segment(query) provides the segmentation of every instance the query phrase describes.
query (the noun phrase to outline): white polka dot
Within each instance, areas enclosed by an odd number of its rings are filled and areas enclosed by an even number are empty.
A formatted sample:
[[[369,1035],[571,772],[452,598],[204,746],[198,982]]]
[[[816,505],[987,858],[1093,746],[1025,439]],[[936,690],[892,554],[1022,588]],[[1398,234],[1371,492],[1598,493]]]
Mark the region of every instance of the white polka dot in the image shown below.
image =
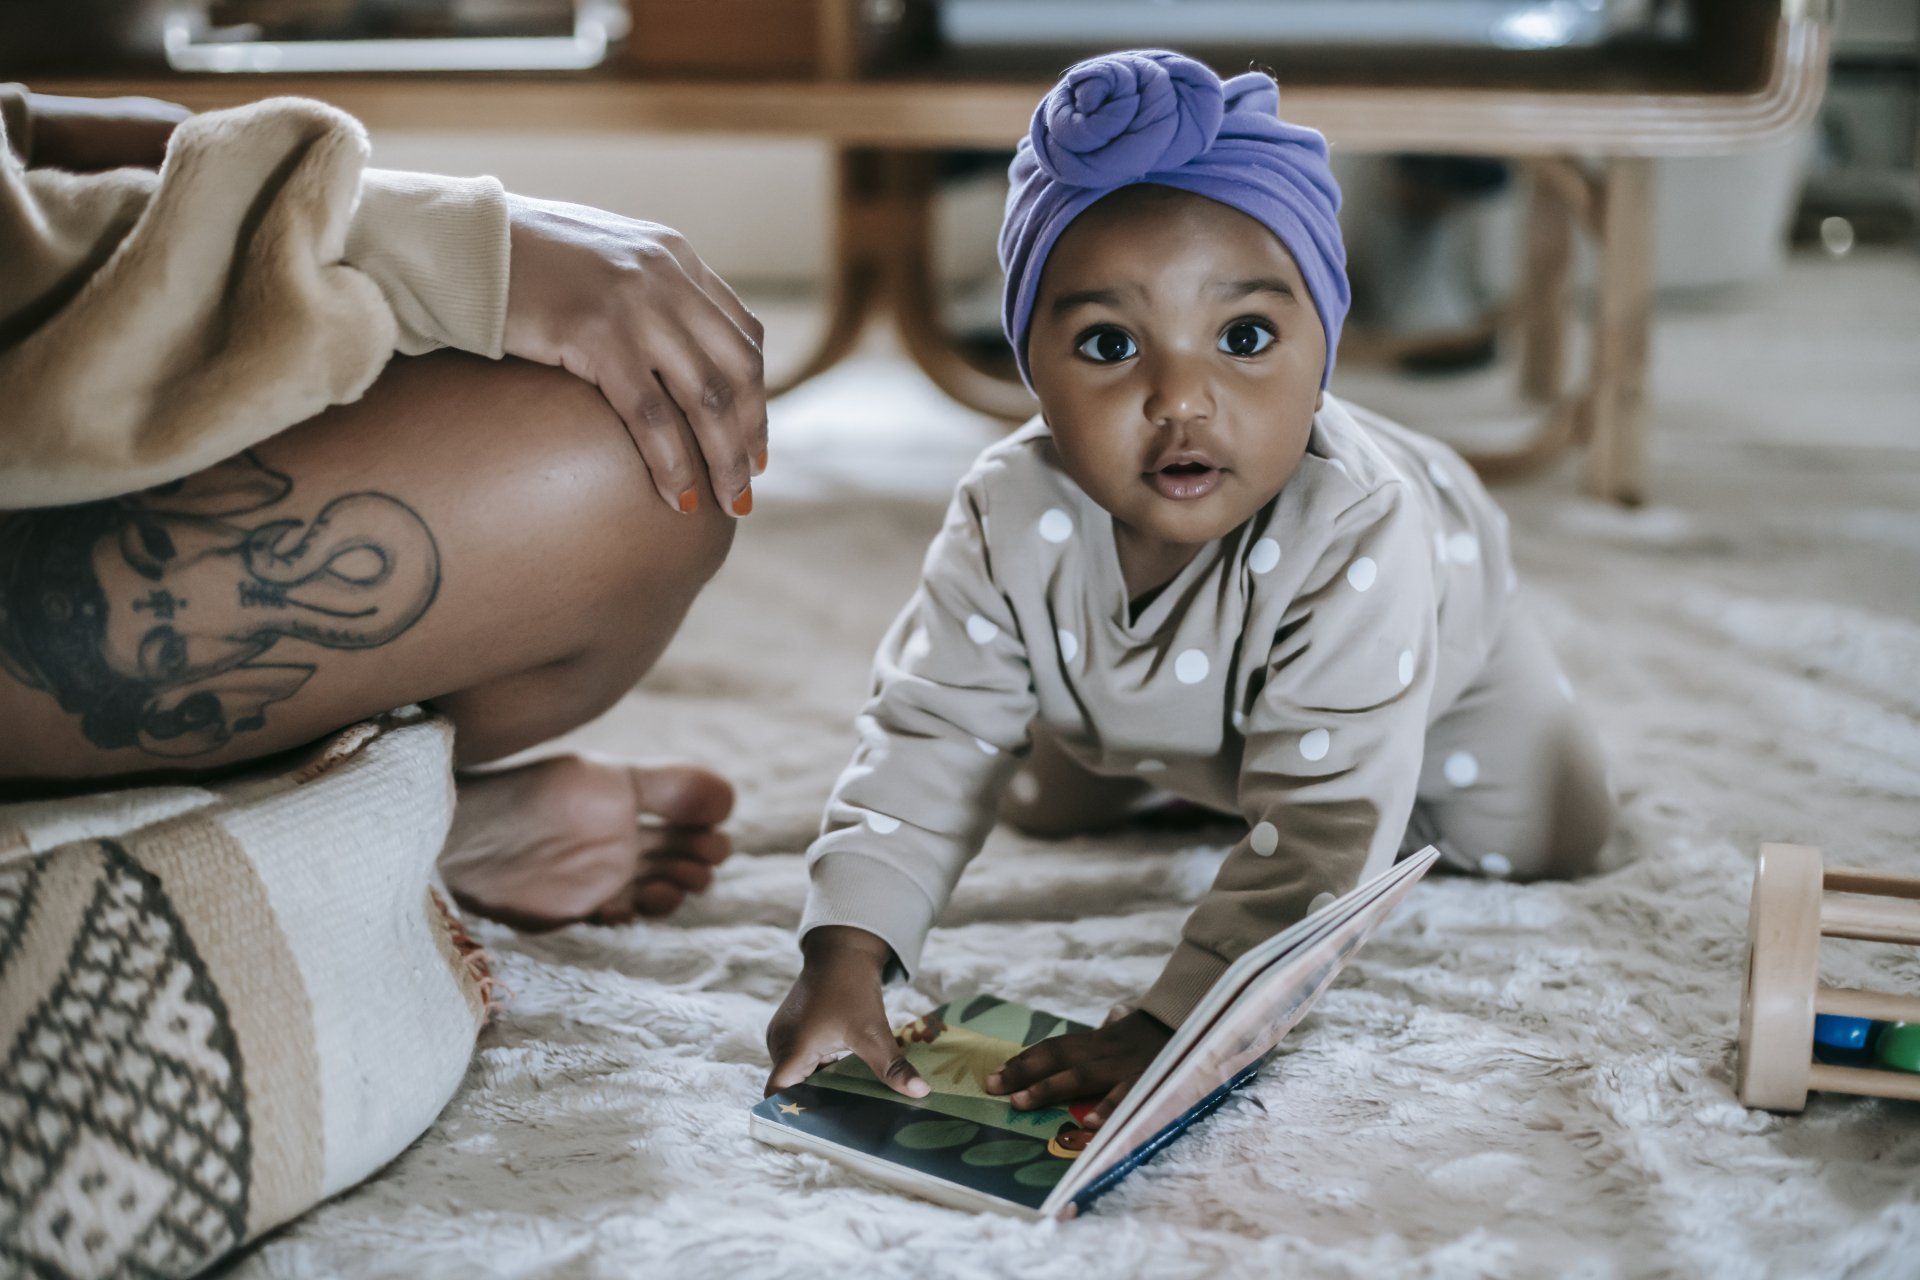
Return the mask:
[[[1446,535],[1437,529],[1434,534],[1434,544],[1436,560],[1444,564],[1448,558]]]
[[[1357,591],[1365,592],[1373,585],[1377,577],[1377,565],[1371,557],[1361,556],[1350,565],[1346,575],[1348,583]]]
[[[1257,855],[1264,857],[1272,855],[1278,847],[1279,835],[1277,829],[1271,822],[1263,821],[1252,828],[1250,835],[1250,846]]]
[[[891,816],[876,812],[869,812],[866,817],[866,823],[875,832],[883,835],[890,834],[898,830],[902,824],[900,820]]]
[[[1490,852],[1482,856],[1479,861],[1479,867],[1484,874],[1497,878],[1504,878],[1511,875],[1513,869],[1510,860],[1505,856],[1499,853]]]
[[[1231,722],[1236,731],[1244,731],[1247,719],[1245,712],[1236,708],[1231,714]]]
[[[1454,563],[1465,565],[1475,563],[1480,557],[1480,545],[1477,537],[1468,532],[1463,531],[1452,534],[1448,541],[1448,558]]]
[[[999,633],[999,628],[994,622],[977,613],[969,616],[966,622],[967,635],[977,643],[983,645],[992,641]]]
[[[1563,697],[1570,701],[1575,698],[1575,690],[1569,678],[1563,673],[1556,673],[1556,684]]]
[[[983,739],[975,737],[973,741],[975,746],[983,755],[990,756],[998,754],[999,749],[993,744]]]
[[[1210,671],[1210,662],[1205,652],[1195,647],[1183,651],[1177,656],[1174,666],[1175,676],[1182,684],[1196,684],[1205,679]]]
[[[1436,460],[1428,460],[1427,470],[1431,480],[1436,487],[1443,489],[1451,488],[1453,484],[1452,478],[1444,467]]]
[[[1079,643],[1077,638],[1072,632],[1062,629],[1056,632],[1059,649],[1063,662],[1072,663],[1079,651]]]
[[[1479,776],[1479,768],[1477,760],[1471,753],[1461,751],[1450,754],[1443,763],[1443,773],[1447,781],[1456,788],[1465,788],[1474,784]]]
[[[1072,536],[1074,525],[1071,517],[1063,508],[1052,508],[1045,512],[1039,521],[1038,528],[1041,537],[1049,543],[1062,543]]]
[[[1022,804],[1032,804],[1040,798],[1040,786],[1032,774],[1023,772],[1015,776],[1010,785],[1010,791],[1013,799]]]
[[[1151,773],[1164,771],[1167,767],[1164,761],[1153,758],[1147,758],[1139,761],[1135,767],[1139,773]]]
[[[1309,904],[1309,914],[1317,913],[1337,901],[1336,896],[1330,892],[1322,892],[1314,897]]]
[[[1413,680],[1415,662],[1413,653],[1411,649],[1405,649],[1399,655],[1397,671],[1399,682],[1403,688],[1409,686]]]
[[[1270,537],[1263,537],[1254,543],[1249,556],[1249,567],[1254,574],[1265,574],[1277,565],[1281,554],[1279,545],[1276,540]]]
[[[1302,735],[1299,744],[1299,749],[1302,756],[1309,761],[1319,761],[1327,755],[1330,747],[1330,732],[1324,728],[1315,728]]]

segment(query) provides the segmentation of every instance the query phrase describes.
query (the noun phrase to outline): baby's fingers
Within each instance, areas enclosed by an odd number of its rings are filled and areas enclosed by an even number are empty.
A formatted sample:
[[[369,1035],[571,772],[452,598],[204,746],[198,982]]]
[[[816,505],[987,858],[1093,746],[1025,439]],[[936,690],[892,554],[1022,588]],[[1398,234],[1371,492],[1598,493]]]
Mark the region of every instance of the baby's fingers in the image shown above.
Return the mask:
[[[1085,1127],[1089,1129],[1098,1129],[1108,1120],[1138,1081],[1140,1075],[1136,1074],[1122,1081],[1111,1089],[1085,1121]]]
[[[916,1098],[924,1097],[931,1092],[930,1087],[909,1062],[898,1044],[883,1024],[878,1032],[870,1032],[858,1038],[854,1045],[854,1051],[879,1079],[895,1091],[906,1096]]]
[[[831,1055],[817,1053],[808,1046],[797,1045],[775,1055],[774,1063],[764,1088],[764,1096],[770,1096],[787,1088],[804,1081]]]
[[[998,1070],[988,1075],[984,1084],[988,1093],[1005,1094],[1014,1092],[1065,1069],[1075,1057],[1083,1055],[1075,1052],[1076,1042],[1085,1038],[1071,1035],[1047,1039],[1013,1056]]]

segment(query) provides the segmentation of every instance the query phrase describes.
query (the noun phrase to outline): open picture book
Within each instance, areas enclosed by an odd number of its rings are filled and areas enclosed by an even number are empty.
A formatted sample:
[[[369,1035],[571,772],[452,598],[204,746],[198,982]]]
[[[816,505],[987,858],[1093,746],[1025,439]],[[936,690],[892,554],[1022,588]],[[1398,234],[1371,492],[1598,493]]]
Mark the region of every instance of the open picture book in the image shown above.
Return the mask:
[[[774,1146],[827,1155],[891,1185],[955,1207],[998,1210],[1029,1217],[1071,1218],[1244,1085],[1439,854],[1430,845],[1240,956],[1211,988],[1102,1127],[1088,1131],[1082,1122],[1097,1103],[1021,1111],[985,1091],[984,1079],[1020,1050],[1050,1037],[1089,1029],[1081,1023],[986,994],[952,999],[896,1033],[907,1058],[933,1089],[928,1096],[914,1100],[895,1093],[855,1057],[843,1058],[752,1108],[752,1136]]]

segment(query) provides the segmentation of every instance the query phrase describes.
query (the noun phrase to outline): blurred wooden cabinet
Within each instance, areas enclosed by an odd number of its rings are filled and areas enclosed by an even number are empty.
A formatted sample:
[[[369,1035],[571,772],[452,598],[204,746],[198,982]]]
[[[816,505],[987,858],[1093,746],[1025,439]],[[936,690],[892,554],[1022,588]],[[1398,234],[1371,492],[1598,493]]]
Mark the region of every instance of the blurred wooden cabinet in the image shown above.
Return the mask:
[[[1475,460],[1495,476],[1539,466],[1584,443],[1587,489],[1613,501],[1638,502],[1644,488],[1644,393],[1651,317],[1652,157],[1725,153],[1772,142],[1811,119],[1825,83],[1831,0],[1690,0],[1692,38],[1682,46],[1634,45],[1535,57],[1511,51],[1441,57],[1386,53],[1324,57],[1304,49],[1193,50],[1226,65],[1266,62],[1278,73],[1288,117],[1320,129],[1347,151],[1434,152],[1509,157],[1527,165],[1534,191],[1521,307],[1522,390],[1547,405],[1538,439],[1517,453]],[[107,76],[36,85],[53,93],[153,93],[205,110],[287,92],[324,98],[376,125],[417,131],[732,132],[820,137],[837,148],[836,262],[828,326],[802,377],[833,366],[874,313],[891,313],[912,355],[949,394],[984,410],[1015,417],[1032,405],[1003,360],[965,349],[939,330],[928,233],[942,151],[1011,149],[1061,64],[1058,50],[980,59],[940,47],[930,20],[932,0],[631,0],[632,33],[603,66],[587,73],[471,76]],[[1601,268],[1588,315],[1594,338],[1583,376],[1564,377],[1572,239],[1582,231],[1593,240]]]
[[[811,78],[820,73],[824,46],[822,34],[823,9],[834,0],[628,0],[633,25],[627,39],[612,56],[620,65],[647,76]]]

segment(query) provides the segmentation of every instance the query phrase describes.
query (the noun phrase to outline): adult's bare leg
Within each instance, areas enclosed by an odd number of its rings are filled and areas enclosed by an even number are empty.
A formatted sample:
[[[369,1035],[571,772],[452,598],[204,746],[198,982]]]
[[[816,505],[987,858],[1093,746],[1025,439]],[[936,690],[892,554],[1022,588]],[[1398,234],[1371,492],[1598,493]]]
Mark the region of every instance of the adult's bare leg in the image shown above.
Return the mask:
[[[661,504],[622,424],[594,388],[556,369],[446,354],[395,362],[361,401],[331,410],[181,484],[99,504],[0,516],[0,775],[16,788],[161,775],[192,776],[258,759],[400,704],[424,702],[451,718],[463,769],[535,745],[601,714],[657,659],[728,550],[734,524],[709,492],[690,516]],[[566,760],[462,778],[460,812],[446,862],[450,885],[470,901],[526,924],[670,909],[685,891],[702,887],[727,846],[714,828],[732,804],[726,782],[700,769],[633,770]]]

